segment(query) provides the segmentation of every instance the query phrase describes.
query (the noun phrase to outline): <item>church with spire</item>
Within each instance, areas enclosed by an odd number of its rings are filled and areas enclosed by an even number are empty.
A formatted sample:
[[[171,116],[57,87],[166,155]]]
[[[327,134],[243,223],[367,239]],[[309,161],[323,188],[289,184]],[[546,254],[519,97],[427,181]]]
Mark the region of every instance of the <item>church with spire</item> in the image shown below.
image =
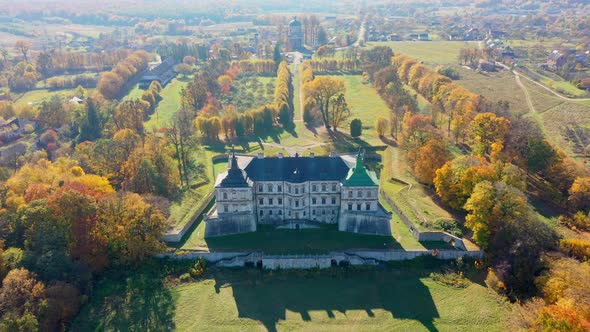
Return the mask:
[[[205,236],[209,237],[256,231],[257,225],[264,224],[279,226],[288,225],[302,226],[312,224],[337,224],[339,231],[391,236],[390,221],[392,216],[379,204],[379,184],[375,173],[364,166],[363,156],[360,152],[355,155],[344,155],[316,156],[312,153],[308,156],[296,156],[285,157],[281,154],[275,157],[265,157],[262,153],[256,156],[229,154],[227,171],[218,175],[215,184],[215,194],[216,204],[210,213],[205,216],[206,227]]]

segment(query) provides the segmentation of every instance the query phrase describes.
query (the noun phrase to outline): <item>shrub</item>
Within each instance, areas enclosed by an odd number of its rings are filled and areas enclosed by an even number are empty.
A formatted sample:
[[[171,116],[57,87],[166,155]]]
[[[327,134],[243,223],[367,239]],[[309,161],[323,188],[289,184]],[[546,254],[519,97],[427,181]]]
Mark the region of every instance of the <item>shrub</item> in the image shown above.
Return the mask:
[[[194,266],[189,272],[190,274],[193,278],[197,278],[203,275],[206,271],[206,261],[201,257],[199,257]]]
[[[465,288],[469,286],[469,282],[464,276],[462,272],[458,272],[436,273],[432,272],[434,273],[430,273],[429,277],[435,281],[451,287],[458,288]]]
[[[462,237],[463,235],[462,230],[461,230],[457,221],[452,219],[439,219],[433,222],[433,224],[434,228],[449,233],[458,237]]]
[[[488,273],[485,282],[487,286],[495,291],[500,294],[504,294],[506,292],[506,288],[505,284],[501,281],[492,268],[488,268]]]
[[[189,282],[191,279],[191,275],[189,273],[185,273],[179,276],[179,280],[184,283]]]
[[[590,242],[582,240],[576,239],[565,239],[561,240],[559,246],[561,251],[566,254],[585,261],[590,259]]]
[[[350,124],[350,135],[353,137],[357,137],[361,136],[362,132],[362,123],[360,119],[353,119]]]

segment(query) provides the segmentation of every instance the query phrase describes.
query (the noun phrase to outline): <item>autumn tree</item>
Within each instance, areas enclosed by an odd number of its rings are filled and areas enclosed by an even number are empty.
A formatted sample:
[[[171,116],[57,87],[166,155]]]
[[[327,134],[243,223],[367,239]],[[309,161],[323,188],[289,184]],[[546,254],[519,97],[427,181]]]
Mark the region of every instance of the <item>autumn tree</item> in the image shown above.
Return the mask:
[[[183,62],[183,63],[178,64],[174,67],[174,71],[177,73],[181,74],[185,77],[191,74],[192,72],[192,66],[188,64]]]
[[[26,269],[21,268],[11,270],[2,282],[2,288],[0,288],[0,314],[1,316],[0,329],[7,331],[34,331],[40,329],[40,323],[46,303],[45,285],[37,279],[35,275]]]
[[[485,162],[482,158],[471,156],[464,156],[454,159],[446,163],[435,172],[435,176],[433,182],[435,186],[436,192],[444,204],[454,209],[459,210],[463,209],[464,204],[471,195],[476,184],[484,180],[495,180],[495,175],[493,170],[486,166]]]
[[[123,87],[124,83],[121,77],[115,73],[111,72],[107,72],[102,74],[97,87],[98,91],[107,99],[115,99],[117,95]]]
[[[373,75],[381,69],[390,65],[392,56],[394,55],[393,51],[390,47],[384,46],[378,46],[365,51],[361,52],[361,60],[363,64],[363,70],[369,75],[370,79],[373,79]]]
[[[58,95],[54,95],[48,100],[43,101],[40,105],[38,114],[37,119],[45,128],[59,128],[70,123],[72,119],[72,114],[71,110],[69,106],[65,105],[64,101],[62,97]]]
[[[339,94],[333,98],[333,100],[331,103],[329,111],[331,122],[331,126],[336,132],[339,125],[349,117],[351,112],[345,99],[344,94]]]
[[[474,118],[470,125],[470,131],[472,136],[474,152],[479,155],[488,155],[491,151],[491,145],[498,142],[503,143],[505,135],[508,131],[510,122],[506,119],[502,117],[499,117],[492,113],[481,113]]]
[[[16,50],[22,54],[25,62],[29,62],[28,59],[28,53],[31,47],[32,47],[32,43],[28,41],[22,40],[17,40],[14,47],[15,47]]]
[[[163,244],[159,241],[165,229],[165,220],[160,212],[145,202],[139,195],[131,193],[122,193],[113,195],[100,201],[98,212],[98,219],[102,228],[101,232],[108,239],[109,251],[113,259],[125,264],[133,264],[148,258],[157,253],[161,252],[164,248]]]
[[[334,98],[345,92],[344,82],[340,79],[336,79],[326,76],[315,77],[315,79],[304,86],[305,95],[310,98],[314,99],[316,104],[318,107],[322,117],[325,127],[329,129],[331,124],[330,117],[330,105]]]
[[[551,229],[533,217],[532,211],[528,204],[526,196],[518,189],[500,182],[481,181],[476,185],[470,198],[465,204],[465,208],[468,212],[465,225],[473,231],[473,239],[486,251],[494,265],[494,269],[510,291],[514,291],[521,294],[534,292],[533,280],[535,275],[541,268],[541,256],[544,251],[555,247],[556,238]]]
[[[569,195],[568,200],[571,206],[575,210],[581,210],[586,212],[590,212],[590,177],[577,177],[569,190]]]
[[[178,170],[181,187],[183,183],[188,184],[189,180],[188,171],[190,167],[189,154],[188,152],[192,144],[191,136],[193,135],[192,116],[187,110],[181,109],[174,117],[166,134],[167,139],[171,142],[175,150],[176,158],[178,166]]]
[[[375,129],[380,138],[385,136],[385,135],[388,131],[389,123],[388,119],[387,119],[383,117],[378,117],[375,124]]]
[[[188,65],[193,66],[195,65],[196,61],[195,57],[187,55],[186,57],[185,55],[182,61],[182,62]]]
[[[147,103],[137,100],[128,100],[118,104],[113,113],[113,121],[117,129],[131,129],[140,135],[144,133],[144,127],[143,125],[144,121],[145,113],[149,107]]]
[[[426,144],[419,148],[416,160],[414,164],[414,173],[420,182],[432,185],[435,176],[436,170],[443,166],[447,161],[451,159],[451,155],[444,140],[430,139]]]

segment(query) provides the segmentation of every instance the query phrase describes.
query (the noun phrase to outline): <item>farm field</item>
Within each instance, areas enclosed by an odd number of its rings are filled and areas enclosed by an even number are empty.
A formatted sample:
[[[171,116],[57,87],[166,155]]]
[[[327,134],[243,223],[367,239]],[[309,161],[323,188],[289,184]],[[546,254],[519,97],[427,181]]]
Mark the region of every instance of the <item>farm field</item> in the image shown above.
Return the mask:
[[[424,61],[427,65],[446,64],[454,64],[458,62],[458,57],[460,49],[465,47],[476,48],[477,46],[477,42],[454,41],[394,41],[392,42],[369,42],[367,46],[390,46],[393,50],[394,54],[400,53]]]
[[[380,268],[360,268],[299,271],[261,271],[253,269],[209,269],[200,280],[181,283],[173,277],[188,270],[188,263],[172,265],[163,261],[155,261],[148,267],[127,275],[123,272],[113,273],[99,282],[90,301],[83,309],[72,325],[73,330],[93,331],[104,330],[247,331],[291,331],[376,331],[507,331],[506,319],[511,306],[483,284],[479,271],[467,269],[464,288],[455,288],[433,280],[428,273],[444,268],[431,258]]]
[[[75,95],[76,89],[71,89],[57,90],[53,91],[45,89],[35,90],[29,91],[23,94],[17,95],[15,103],[20,105],[29,104],[36,104],[40,103],[45,100],[49,100],[52,96],[56,95],[60,95],[66,98],[70,98]],[[94,89],[85,89],[89,95],[93,93]]]

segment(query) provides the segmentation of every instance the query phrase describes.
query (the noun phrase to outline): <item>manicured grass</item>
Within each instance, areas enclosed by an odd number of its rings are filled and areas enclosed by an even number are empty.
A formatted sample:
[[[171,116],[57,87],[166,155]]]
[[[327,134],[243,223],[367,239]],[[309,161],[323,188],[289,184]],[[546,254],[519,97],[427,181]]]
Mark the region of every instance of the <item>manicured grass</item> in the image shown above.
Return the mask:
[[[290,70],[292,74],[293,99],[293,108],[294,106],[293,115],[293,120],[302,120],[302,112],[300,102],[300,93],[301,86],[300,75],[301,67],[299,64],[296,68],[294,65],[290,65]],[[301,121],[300,125],[304,125]]]
[[[180,229],[194,218],[196,213],[205,202],[208,195],[213,189],[214,181],[213,164],[211,159],[213,153],[205,149],[199,149],[193,152],[192,158],[202,164],[203,173],[195,174],[191,177],[190,187],[183,189],[171,203],[170,211],[170,215],[167,221],[169,227],[175,229]]]
[[[458,56],[461,48],[477,48],[478,46],[477,42],[451,41],[400,41],[398,42],[369,42],[367,46],[388,46],[392,48],[395,54],[401,53],[422,61],[428,64],[454,64],[458,62]]]
[[[29,104],[35,105],[40,103],[45,100],[49,100],[52,96],[56,95],[60,95],[66,98],[70,98],[75,95],[76,89],[68,89],[51,91],[49,90],[43,89],[41,90],[33,90],[17,96],[16,102],[15,103],[20,105]],[[93,93],[94,89],[86,89],[88,95],[91,95]]]
[[[511,306],[483,284],[481,271],[465,270],[467,288],[455,288],[435,281],[428,276],[431,271],[438,272],[446,268],[445,263],[430,258],[379,268],[339,268],[317,271],[261,271],[253,269],[211,269],[198,281],[180,283],[174,277],[189,270],[190,262],[172,264],[156,260],[150,267],[127,273],[111,273],[97,284],[90,299],[73,323],[71,330],[76,331],[270,331],[498,331],[508,331],[507,319]]]
[[[347,121],[338,129],[344,133],[349,134],[350,128],[350,121],[355,118],[359,118],[362,122],[363,130],[361,138],[368,143],[375,145],[383,145],[377,135],[374,126],[376,119],[381,116],[388,118],[390,112],[387,106],[370,83],[363,83],[362,76],[358,75],[332,75],[331,78],[343,80],[346,90],[345,96],[348,105],[351,111],[351,115]]]
[[[381,187],[402,211],[418,229],[423,231],[430,230],[437,230],[433,225],[436,220],[450,220],[455,218],[451,214],[436,203],[432,198],[433,193],[427,188],[416,180],[413,175],[409,173],[403,152],[394,147],[388,147],[383,153],[383,167],[381,175]],[[403,182],[410,184],[411,186],[406,185]]]
[[[180,249],[193,250],[226,251],[261,251],[267,254],[326,254],[332,251],[337,251],[353,249],[393,249],[420,250],[436,248],[453,248],[443,242],[430,242],[420,243],[413,237],[407,228],[395,214],[391,222],[392,236],[378,236],[339,232],[336,225],[323,225],[319,228],[295,230],[289,229],[276,229],[271,226],[259,225],[256,232],[204,239],[206,223],[202,222],[196,227],[192,233],[180,247]]]
[[[175,78],[162,89],[161,94],[162,99],[158,104],[155,111],[151,116],[149,121],[145,122],[145,128],[155,130],[167,127],[172,120],[173,117],[180,108],[180,97],[181,89],[186,86],[190,79],[190,78],[179,77]],[[130,93],[135,93],[136,88]],[[142,90],[138,97],[141,97]]]
[[[138,84],[136,84],[133,89],[131,89],[127,95],[122,99],[125,100],[133,100],[140,99],[143,94],[145,90],[140,88]]]

